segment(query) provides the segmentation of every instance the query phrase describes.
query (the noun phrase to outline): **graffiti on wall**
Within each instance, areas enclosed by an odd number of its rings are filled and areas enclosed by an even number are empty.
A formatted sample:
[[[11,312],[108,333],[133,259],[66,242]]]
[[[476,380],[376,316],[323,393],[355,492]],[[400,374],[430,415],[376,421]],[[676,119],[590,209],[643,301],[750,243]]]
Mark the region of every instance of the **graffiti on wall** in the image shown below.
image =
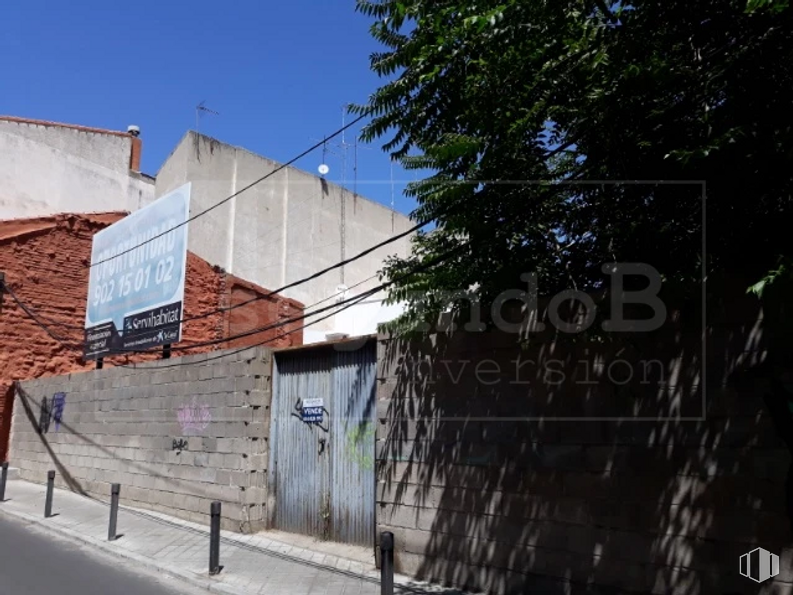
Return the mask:
[[[375,427],[370,421],[357,426],[348,432],[346,436],[346,446],[347,456],[357,464],[362,469],[368,470],[374,468],[374,443]]]
[[[172,450],[177,451],[177,454],[180,454],[184,450],[188,450],[188,442],[182,438],[178,439],[173,439],[172,444]]]
[[[204,404],[199,405],[196,398],[194,396],[191,402],[182,406],[177,409],[177,416],[183,435],[188,434],[196,434],[201,432],[207,428],[212,418],[208,405]]]
[[[52,399],[52,415],[55,425],[55,430],[58,431],[62,420],[65,404],[66,393],[62,392],[57,392]]]
[[[41,402],[39,420],[38,429],[40,434],[45,434],[48,432],[50,423],[50,409],[49,402],[47,397],[43,397]]]
[[[55,430],[58,431],[62,421],[65,404],[66,393],[59,392],[54,394],[50,401],[47,397],[43,397],[41,403],[38,427],[39,433],[44,434],[48,433],[50,428],[51,422],[54,421],[55,425]]]

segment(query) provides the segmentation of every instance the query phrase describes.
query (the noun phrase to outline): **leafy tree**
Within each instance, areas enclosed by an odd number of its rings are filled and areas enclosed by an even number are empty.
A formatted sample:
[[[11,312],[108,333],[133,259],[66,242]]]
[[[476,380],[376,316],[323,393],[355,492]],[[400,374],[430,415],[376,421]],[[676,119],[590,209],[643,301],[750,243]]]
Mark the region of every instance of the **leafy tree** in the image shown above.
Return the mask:
[[[412,329],[428,308],[431,316],[450,305],[449,293],[469,286],[486,306],[504,289],[525,287],[519,275],[535,271],[543,294],[570,287],[594,291],[604,286],[603,262],[646,262],[663,274],[665,293],[681,300],[699,294],[703,270],[716,288],[720,277],[732,279],[762,297],[770,346],[768,362],[751,372],[752,392],[762,391],[779,434],[793,453],[793,374],[789,371],[793,325],[793,257],[791,243],[793,136],[793,15],[785,0],[360,0],[357,8],[373,19],[372,34],[385,48],[371,57],[371,68],[387,81],[356,112],[371,115],[364,139],[385,138],[385,148],[408,169],[430,169],[433,175],[407,188],[419,204],[412,217],[436,222],[438,228],[416,238],[411,256],[389,260],[383,275],[400,279],[391,290],[389,301],[408,301],[410,311],[390,327]],[[707,194],[705,213],[699,184],[597,184],[617,180],[705,181]],[[407,277],[404,273],[462,246],[444,264]],[[793,533],[793,465],[788,475],[788,509]]]
[[[778,268],[778,258],[791,255],[787,234],[791,219],[791,107],[793,103],[793,32],[788,0],[556,0],[358,0],[357,9],[373,19],[372,34],[385,48],[371,57],[371,68],[387,81],[357,111],[373,118],[364,131],[365,140],[385,139],[384,147],[408,169],[430,169],[433,175],[407,188],[419,203],[413,218],[436,221],[437,229],[417,237],[410,257],[390,259],[383,274],[392,278],[467,241],[469,247],[444,264],[396,283],[389,298],[439,310],[449,305],[443,292],[472,286],[485,304],[505,288],[525,287],[520,273],[537,272],[543,293],[570,287],[589,290],[603,286],[601,263],[612,261],[649,262],[663,274],[666,287],[697,292],[702,272],[702,220],[706,219],[708,275],[724,272],[753,284]],[[700,185],[597,184],[592,181],[663,180],[707,182],[707,213],[703,213]],[[420,311],[415,307],[400,323],[410,322]]]

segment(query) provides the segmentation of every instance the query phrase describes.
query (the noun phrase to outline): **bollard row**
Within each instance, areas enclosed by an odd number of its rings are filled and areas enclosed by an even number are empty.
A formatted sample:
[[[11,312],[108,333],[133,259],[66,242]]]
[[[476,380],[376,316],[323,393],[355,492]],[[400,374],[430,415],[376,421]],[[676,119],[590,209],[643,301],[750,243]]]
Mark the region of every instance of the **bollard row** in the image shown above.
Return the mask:
[[[215,501],[210,504],[210,537],[209,560],[209,575],[217,575],[221,569],[219,560],[220,550],[220,534],[221,502]],[[113,483],[111,487],[111,498],[108,531],[108,541],[118,540],[117,529],[117,522],[121,487],[119,483]],[[54,487],[55,471],[48,471],[44,517],[49,519],[52,515],[52,508]],[[3,463],[2,468],[2,475],[0,479],[0,501],[4,500],[8,463]]]
[[[220,560],[220,536],[221,502],[213,501],[210,508],[210,537],[209,560],[209,575],[216,575],[221,571]],[[384,532],[381,537],[382,563],[382,594],[393,595],[393,534],[389,532]],[[108,541],[118,540],[117,523],[121,487],[119,483],[113,483],[111,487],[111,498],[108,531]],[[46,494],[45,501],[44,518],[52,517],[55,471],[50,469],[47,474]],[[8,463],[4,462],[1,467],[0,480],[0,502],[5,501],[5,497],[8,469]]]
[[[394,537],[392,532],[383,532],[380,539],[381,557],[381,595],[394,595]],[[221,502],[213,501],[210,508],[210,537],[209,560],[209,575],[217,575],[220,571],[220,536]],[[108,532],[108,541],[113,541],[117,539],[117,523],[120,495],[120,483],[114,483],[111,487],[111,499]],[[54,484],[56,472],[52,470],[47,473],[47,482],[44,517],[49,519],[52,515]],[[4,461],[0,475],[0,502],[5,501],[5,497],[8,469],[8,463]]]

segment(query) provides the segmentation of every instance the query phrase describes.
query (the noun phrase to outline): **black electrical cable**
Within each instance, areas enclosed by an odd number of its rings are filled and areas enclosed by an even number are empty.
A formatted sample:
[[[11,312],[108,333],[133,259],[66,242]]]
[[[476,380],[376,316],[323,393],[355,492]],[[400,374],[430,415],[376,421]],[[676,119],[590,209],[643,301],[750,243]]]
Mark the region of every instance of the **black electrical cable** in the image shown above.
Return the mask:
[[[188,218],[183,222],[156,235],[136,245],[105,259],[90,264],[89,269],[131,252],[150,242],[163,236],[189,223],[210,212],[231,200],[281,171],[307,155],[324,144],[328,140],[337,136],[361,120],[366,116],[361,115],[328,136],[322,141],[315,144],[295,157],[230,195],[204,210]]]
[[[224,338],[182,346],[173,347],[171,351],[185,351],[230,342],[253,335],[283,327],[329,310],[336,310],[324,317],[278,336],[240,349],[242,351],[277,339],[312,325],[356,304],[386,288],[416,273],[427,269],[441,263],[469,246],[469,242],[463,242],[453,249],[413,268],[389,281],[367,291],[362,294],[322,308],[313,312],[281,321]],[[49,328],[38,319],[30,309],[9,290],[9,293],[25,312],[33,320],[55,340],[72,349],[76,350],[80,347],[70,344],[53,334]],[[151,350],[121,350],[108,355],[114,356],[151,353]],[[217,358],[230,355],[225,354]],[[5,284],[6,289],[10,288]]]
[[[257,328],[228,337],[184,346],[173,347],[171,351],[181,351],[228,342],[243,338],[280,327],[338,307],[358,299],[362,296],[355,296],[316,310],[310,313],[288,319],[266,326]],[[430,268],[446,260],[469,246],[470,242],[465,241],[454,248],[423,263],[402,274],[363,293],[362,297],[369,297],[414,274]],[[130,352],[141,353],[146,353],[146,351],[121,351],[122,354]]]
[[[2,285],[3,290],[9,294],[14,301],[27,315],[32,320],[39,326],[54,340],[64,345],[70,346],[74,348],[80,344],[70,344],[69,340],[57,335],[43,322],[39,318],[28,306],[28,305],[18,298],[18,297],[8,284],[4,282]]]
[[[160,369],[190,365],[202,364],[208,361],[212,361],[229,357],[256,347],[261,346],[302,330],[333,316],[339,312],[355,305],[366,298],[369,294],[363,294],[359,299],[333,312],[299,327],[265,340],[231,351],[224,351],[221,353],[197,362],[177,362],[154,366],[146,366],[150,369]],[[137,368],[139,364],[135,363],[133,364],[119,364],[114,367]],[[149,364],[150,362],[139,362]],[[162,360],[152,360],[156,362]]]
[[[354,256],[336,263],[309,276],[305,277],[263,294],[259,295],[237,304],[224,308],[219,308],[217,311],[205,313],[190,317],[182,318],[183,322],[205,318],[219,312],[227,312],[250,304],[257,301],[267,299],[288,289],[298,286],[315,279],[361,258],[422,228],[432,221],[428,220],[420,223],[412,227],[405,231],[366,249]]]

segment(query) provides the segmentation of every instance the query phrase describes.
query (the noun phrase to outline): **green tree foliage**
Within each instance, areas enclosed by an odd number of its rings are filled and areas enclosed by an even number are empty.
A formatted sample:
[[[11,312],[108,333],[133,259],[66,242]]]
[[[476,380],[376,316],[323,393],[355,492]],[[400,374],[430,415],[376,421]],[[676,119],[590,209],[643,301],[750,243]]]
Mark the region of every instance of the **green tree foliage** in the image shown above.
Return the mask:
[[[389,299],[414,301],[423,293],[424,306],[437,310],[449,304],[441,292],[473,287],[485,303],[506,288],[525,287],[521,273],[537,272],[542,293],[566,288],[597,289],[604,281],[601,263],[613,261],[647,262],[659,269],[668,285],[693,288],[702,275],[702,220],[707,220],[707,271],[730,271],[757,282],[777,267],[779,257],[790,253],[793,81],[793,23],[787,0],[567,0],[358,0],[357,9],[372,19],[371,33],[385,48],[371,57],[371,68],[386,81],[357,112],[372,116],[364,132],[365,140],[384,139],[384,148],[409,169],[429,169],[433,174],[407,189],[419,202],[413,218],[437,221],[436,230],[417,236],[411,256],[389,260],[383,275],[394,277],[467,241],[469,247],[439,266],[395,284]],[[703,211],[700,185],[602,184],[592,182],[616,180],[675,180],[707,183],[707,214]]]

